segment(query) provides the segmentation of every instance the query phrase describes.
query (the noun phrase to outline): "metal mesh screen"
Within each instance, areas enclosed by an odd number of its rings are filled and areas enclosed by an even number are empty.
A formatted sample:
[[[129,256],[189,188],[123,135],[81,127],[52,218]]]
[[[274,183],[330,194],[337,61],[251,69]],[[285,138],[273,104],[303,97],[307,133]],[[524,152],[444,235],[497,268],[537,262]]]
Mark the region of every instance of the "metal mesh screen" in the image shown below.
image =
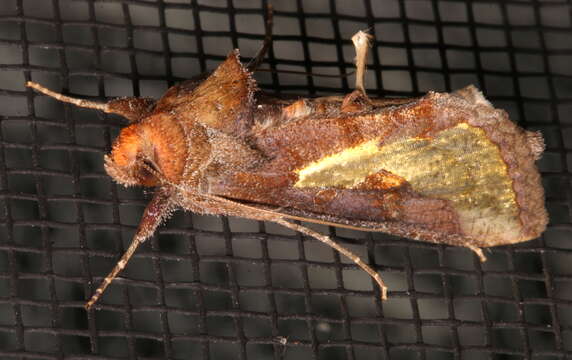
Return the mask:
[[[375,37],[367,80],[370,96],[414,96],[430,90],[449,91],[472,83],[481,88],[496,107],[505,108],[520,125],[543,132],[548,147],[539,165],[543,176],[551,225],[541,239],[487,251],[488,261],[482,264],[466,249],[434,245],[381,235],[315,226],[343,242],[379,270],[390,288],[389,300],[381,302],[369,276],[323,245],[272,224],[179,213],[139,250],[119,279],[109,288],[94,312],[86,313],[82,306],[127,246],[149,195],[138,189],[126,189],[111,182],[101,162],[120,126],[118,119],[97,112],[64,105],[23,87],[29,79],[79,97],[158,96],[176,82],[214,68],[232,48],[239,48],[247,60],[262,45],[264,1],[118,0],[1,0],[0,11],[0,358],[59,359],[63,358],[278,359],[564,359],[572,356],[572,228],[571,224],[572,110],[572,4],[564,0],[493,0],[274,1],[274,44],[262,68],[337,75],[353,72],[351,37],[357,30],[369,28]],[[353,79],[260,71],[256,78],[266,91],[309,95],[350,92]]]

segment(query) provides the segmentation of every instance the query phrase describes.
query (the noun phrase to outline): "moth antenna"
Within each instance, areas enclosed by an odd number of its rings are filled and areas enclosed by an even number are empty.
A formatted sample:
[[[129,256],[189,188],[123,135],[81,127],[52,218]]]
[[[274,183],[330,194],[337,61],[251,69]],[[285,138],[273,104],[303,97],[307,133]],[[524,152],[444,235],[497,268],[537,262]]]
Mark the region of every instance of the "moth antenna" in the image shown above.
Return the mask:
[[[172,205],[169,194],[165,191],[157,190],[152,199],[147,206],[140,222],[136,233],[131,243],[128,248],[117,263],[113,269],[104,279],[90,299],[84,306],[88,311],[99,299],[109,285],[125,267],[138,247],[142,243],[153,234],[162,221],[169,217],[172,209]]]
[[[34,82],[28,81],[25,86],[32,88],[41,93],[62,102],[69,103],[79,107],[99,110],[108,113],[112,113],[120,115],[132,122],[136,122],[143,118],[152,112],[155,102],[153,99],[147,98],[128,97],[115,99],[105,103],[97,102],[71,97],[58,93],[46,88],[39,84]]]
[[[350,250],[346,248],[334,241],[329,237],[303,226],[285,220],[283,215],[276,212],[257,208],[218,196],[209,194],[201,193],[200,195],[214,200],[220,202],[230,205],[230,210],[228,215],[233,215],[256,220],[267,221],[271,221],[314,238],[324,243],[347,257],[374,279],[378,285],[381,291],[381,300],[387,300],[387,288],[380,275],[367,264],[357,255]],[[251,214],[259,214],[254,216]]]
[[[272,41],[273,14],[273,8],[271,4],[266,4],[265,23],[265,35],[262,46],[259,50],[255,56],[246,66],[248,71],[254,72],[257,68],[262,62],[271,45]]]
[[[109,107],[107,103],[102,103],[89,101],[84,99],[74,98],[58,93],[46,88],[39,84],[34,82],[28,81],[25,86],[32,88],[41,93],[48,96],[54,98],[59,101],[75,105],[79,107],[95,109],[106,112],[109,112]]]
[[[356,53],[356,59],[355,57],[356,67],[356,74],[355,89],[362,91],[365,96],[366,93],[364,83],[366,67],[368,50],[370,46],[370,40],[373,38],[372,35],[368,34],[364,31],[359,31],[352,37],[352,41],[354,45]]]

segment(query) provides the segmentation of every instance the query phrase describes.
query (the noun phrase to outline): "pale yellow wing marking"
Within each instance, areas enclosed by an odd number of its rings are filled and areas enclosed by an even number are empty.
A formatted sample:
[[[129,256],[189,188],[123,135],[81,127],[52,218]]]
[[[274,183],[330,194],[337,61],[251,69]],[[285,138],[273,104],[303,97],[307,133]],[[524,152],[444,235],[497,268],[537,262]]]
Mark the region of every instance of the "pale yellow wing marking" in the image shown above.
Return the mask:
[[[482,129],[463,123],[442,131],[432,138],[405,138],[378,147],[379,140],[372,140],[316,161],[297,171],[299,179],[295,186],[301,188],[331,187],[338,188],[355,188],[367,176],[383,170],[404,178],[416,192],[428,197],[449,200],[458,213],[462,229],[465,235],[475,238],[487,238],[504,239],[507,243],[519,241],[521,225],[518,216],[518,207],[507,167],[501,156],[498,146],[490,141]]]

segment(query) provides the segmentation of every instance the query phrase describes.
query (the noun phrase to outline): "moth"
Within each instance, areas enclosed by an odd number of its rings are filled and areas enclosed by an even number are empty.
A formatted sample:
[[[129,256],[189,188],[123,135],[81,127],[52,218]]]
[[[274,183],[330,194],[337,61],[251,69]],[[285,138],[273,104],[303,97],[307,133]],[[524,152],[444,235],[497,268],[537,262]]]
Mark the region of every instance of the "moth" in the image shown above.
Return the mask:
[[[377,99],[368,97],[363,85],[369,36],[360,31],[352,39],[356,49],[356,89],[346,96],[283,99],[260,93],[250,70],[241,64],[238,50],[234,50],[208,77],[187,81],[172,87],[158,100],[129,97],[102,103],[67,97],[30,82],[26,85],[60,101],[124,116],[131,123],[122,129],[109,154],[104,159],[106,172],[117,182],[125,186],[155,187],[154,194],[146,208],[130,246],[87,303],[86,308],[92,307],[111,282],[126,265],[137,248],[178,208],[201,214],[234,216],[274,222],[324,242],[351,259],[378,283],[383,300],[387,295],[387,289],[379,274],[357,256],[328,237],[292,221],[298,220],[367,231],[383,232],[422,241],[468,247],[484,261],[483,247],[518,243],[539,237],[548,222],[540,176],[535,164],[545,148],[541,134],[524,130],[509,120],[506,111],[494,108],[473,85],[451,93],[430,92],[423,97],[402,99]]]

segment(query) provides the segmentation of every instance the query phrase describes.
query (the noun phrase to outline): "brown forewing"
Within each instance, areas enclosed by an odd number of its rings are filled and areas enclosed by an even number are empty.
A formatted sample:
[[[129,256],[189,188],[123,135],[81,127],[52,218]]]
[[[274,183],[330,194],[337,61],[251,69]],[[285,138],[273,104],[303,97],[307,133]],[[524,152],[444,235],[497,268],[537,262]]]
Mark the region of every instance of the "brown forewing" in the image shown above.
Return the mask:
[[[253,169],[222,174],[209,180],[209,190],[215,194],[239,200],[278,207],[282,212],[295,216],[301,215],[315,221],[388,232],[420,240],[435,241],[457,245],[491,246],[522,241],[538,236],[546,226],[547,218],[543,203],[543,192],[534,162],[538,155],[539,146],[532,136],[511,122],[503,111],[494,109],[475,88],[468,88],[453,94],[430,93],[422,98],[398,101],[394,103],[382,103],[365,112],[345,113],[337,110],[339,101],[333,99],[303,100],[307,109],[291,109],[284,107],[281,120],[254,132],[250,140],[266,160]],[[296,186],[299,176],[297,171],[326,157],[373,140],[380,146],[409,138],[432,139],[442,132],[459,124],[465,124],[482,130],[485,138],[497,146],[507,171],[506,175],[513,184],[517,222],[514,236],[504,238],[486,237],[475,238],[463,233],[462,229],[467,221],[479,222],[478,215],[474,219],[461,216],[449,200],[419,194],[406,180],[395,180],[397,175],[386,171],[372,174],[352,188],[329,187],[301,188]],[[296,117],[286,116],[290,113],[305,115]],[[491,230],[494,234],[496,224],[490,224]]]

